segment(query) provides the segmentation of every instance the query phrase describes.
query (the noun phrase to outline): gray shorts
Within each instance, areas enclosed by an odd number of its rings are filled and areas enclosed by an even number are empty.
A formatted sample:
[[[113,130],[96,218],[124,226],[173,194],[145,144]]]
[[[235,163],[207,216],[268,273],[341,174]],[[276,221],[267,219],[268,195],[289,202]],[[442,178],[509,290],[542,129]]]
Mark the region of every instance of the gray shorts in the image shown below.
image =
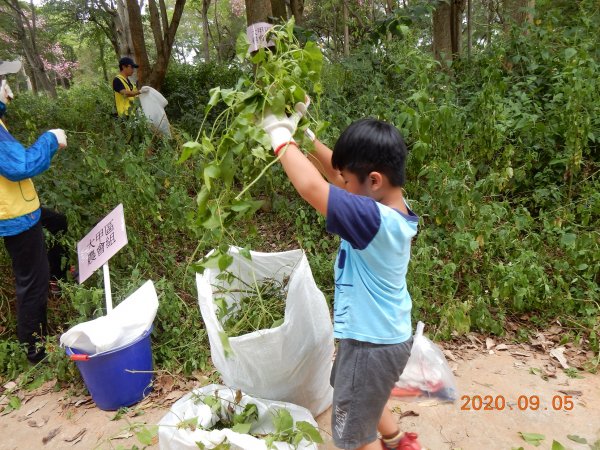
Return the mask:
[[[334,389],[332,411],[332,434],[335,445],[342,449],[354,449],[377,440],[377,426],[392,389],[403,371],[411,352],[413,337],[401,344],[376,344],[347,339],[340,340],[330,379]]]

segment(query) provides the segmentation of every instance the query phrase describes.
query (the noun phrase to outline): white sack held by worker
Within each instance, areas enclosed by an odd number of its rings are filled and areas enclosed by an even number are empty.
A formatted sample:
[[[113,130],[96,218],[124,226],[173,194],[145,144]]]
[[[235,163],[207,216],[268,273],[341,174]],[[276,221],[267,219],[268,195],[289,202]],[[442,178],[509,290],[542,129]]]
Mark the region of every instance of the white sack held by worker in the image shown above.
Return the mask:
[[[149,86],[145,86],[140,89],[141,94],[139,97],[144,114],[154,127],[164,135],[170,137],[171,135],[169,122],[164,109],[168,102],[157,90]]]

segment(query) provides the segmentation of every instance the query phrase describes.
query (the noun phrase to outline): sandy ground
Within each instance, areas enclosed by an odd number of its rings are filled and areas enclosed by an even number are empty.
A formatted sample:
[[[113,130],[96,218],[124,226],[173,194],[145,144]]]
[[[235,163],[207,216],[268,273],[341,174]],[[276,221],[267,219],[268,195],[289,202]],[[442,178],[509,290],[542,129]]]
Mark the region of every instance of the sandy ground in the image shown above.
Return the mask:
[[[516,356],[507,351],[477,350],[450,363],[454,366],[460,399],[455,404],[411,403],[395,400],[390,402],[402,429],[419,433],[421,443],[430,450],[443,449],[479,450],[484,449],[551,449],[553,439],[570,449],[591,449],[590,445],[578,444],[566,436],[574,435],[593,443],[600,440],[600,376],[582,372],[583,378],[568,378],[560,368],[556,372],[556,376],[543,380],[538,370],[549,362],[549,357],[541,353]],[[0,416],[0,449],[102,449],[143,447],[132,432],[136,424],[156,424],[168,410],[168,406],[159,406],[154,402],[144,402],[138,408],[132,407],[140,416],[131,414],[114,421],[115,413],[100,410],[88,399],[84,398],[75,403],[64,400],[69,396],[65,391],[42,393],[32,397],[17,410]],[[505,399],[505,410],[482,410],[473,396],[489,396],[493,399]],[[326,440],[321,449],[335,449],[330,437],[330,410],[316,418]],[[539,409],[519,409],[518,399],[522,396],[539,399]],[[520,437],[520,432],[542,434],[545,438],[537,448]],[[572,397],[572,409],[568,412],[564,407],[569,405]],[[155,443],[147,448],[159,448],[159,444]],[[523,397],[519,406],[526,406]]]

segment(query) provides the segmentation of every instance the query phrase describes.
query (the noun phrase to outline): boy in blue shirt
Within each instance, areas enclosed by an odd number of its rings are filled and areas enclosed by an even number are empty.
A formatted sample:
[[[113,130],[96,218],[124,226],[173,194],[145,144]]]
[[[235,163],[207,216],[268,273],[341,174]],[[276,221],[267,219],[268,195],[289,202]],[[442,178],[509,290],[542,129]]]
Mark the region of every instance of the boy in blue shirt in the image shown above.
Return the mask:
[[[366,119],[353,123],[344,131],[335,145],[333,152],[307,132],[316,149],[306,157],[298,148],[292,137],[300,116],[306,111],[306,105],[300,103],[291,117],[278,117],[267,113],[260,124],[271,138],[271,144],[293,186],[304,199],[326,218],[327,230],[342,237],[335,264],[334,337],[340,340],[330,382],[334,388],[332,411],[332,434],[336,446],[345,449],[421,449],[414,433],[401,433],[394,417],[386,407],[391,390],[403,371],[412,348],[411,301],[406,284],[406,275],[410,254],[411,239],[417,234],[418,217],[408,208],[403,195],[407,149],[400,133],[394,126],[375,119]],[[378,430],[382,437],[381,442],[377,437]]]

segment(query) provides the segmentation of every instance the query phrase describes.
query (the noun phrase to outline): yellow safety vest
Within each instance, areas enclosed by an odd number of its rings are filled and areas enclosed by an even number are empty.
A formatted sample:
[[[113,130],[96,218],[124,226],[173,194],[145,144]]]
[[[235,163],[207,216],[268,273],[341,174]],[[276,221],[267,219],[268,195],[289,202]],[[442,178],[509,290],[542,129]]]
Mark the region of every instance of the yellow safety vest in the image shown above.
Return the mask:
[[[119,93],[120,92],[114,92],[116,106],[117,112],[119,116],[129,115],[129,111],[136,97],[128,97]],[[132,91],[126,78],[120,74],[115,77],[121,80],[126,91]]]
[[[8,179],[0,175],[0,220],[6,220],[22,216],[33,212],[40,208],[40,203],[33,182],[30,178],[15,182]],[[5,129],[7,128],[0,119],[0,125]]]

